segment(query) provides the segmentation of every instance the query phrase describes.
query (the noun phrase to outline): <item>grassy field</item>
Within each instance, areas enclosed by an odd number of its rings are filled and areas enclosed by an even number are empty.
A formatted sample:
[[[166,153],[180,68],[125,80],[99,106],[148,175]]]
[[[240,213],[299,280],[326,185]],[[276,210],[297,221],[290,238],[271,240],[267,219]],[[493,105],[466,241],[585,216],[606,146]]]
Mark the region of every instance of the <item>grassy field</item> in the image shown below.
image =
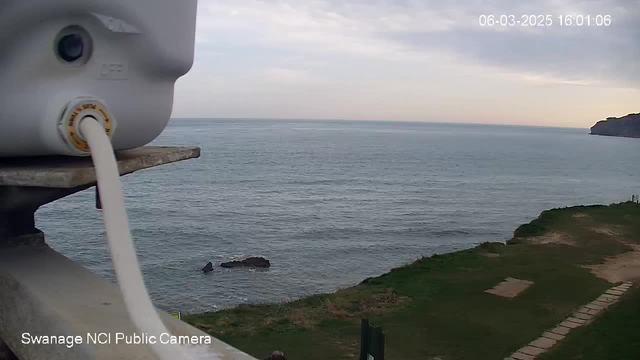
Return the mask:
[[[502,359],[558,323],[576,308],[596,298],[609,287],[610,283],[595,276],[583,266],[603,262],[606,257],[618,255],[631,250],[628,244],[640,244],[640,207],[631,202],[607,206],[576,207],[544,211],[537,220],[518,228],[507,245],[500,243],[486,243],[469,250],[423,258],[381,276],[367,279],[358,285],[329,294],[315,295],[288,303],[264,305],[243,305],[229,310],[185,316],[189,323],[259,358],[263,358],[276,349],[284,350],[289,360],[357,359],[359,350],[359,323],[361,318],[369,318],[373,324],[383,327],[386,335],[386,358],[390,360],[431,359]],[[551,359],[583,359],[577,355],[606,330],[615,331],[618,323],[631,324],[633,319],[626,319],[624,314],[632,305],[622,301],[611,313],[619,312],[620,320],[604,318],[590,327],[576,331]],[[503,298],[483,292],[502,281],[506,276],[533,281],[534,285],[515,298]],[[640,311],[635,310],[637,334],[640,327]],[[640,358],[637,339],[635,347],[627,349]],[[612,336],[611,345],[617,344]]]
[[[590,326],[576,329],[561,343],[550,352],[541,356],[539,360],[600,360],[604,359],[627,360],[634,360],[640,358],[640,288],[635,288],[618,303],[613,306],[602,316],[596,319]]]

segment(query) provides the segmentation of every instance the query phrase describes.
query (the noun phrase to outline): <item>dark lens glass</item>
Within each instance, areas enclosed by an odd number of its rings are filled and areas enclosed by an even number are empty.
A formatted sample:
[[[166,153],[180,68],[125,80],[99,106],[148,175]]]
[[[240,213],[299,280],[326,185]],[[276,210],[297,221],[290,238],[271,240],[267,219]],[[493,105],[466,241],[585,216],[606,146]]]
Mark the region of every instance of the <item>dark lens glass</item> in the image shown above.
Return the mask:
[[[83,38],[79,35],[75,34],[71,34],[63,37],[59,40],[58,45],[58,53],[60,57],[64,60],[68,62],[73,62],[77,60],[82,57],[84,50],[84,42]]]

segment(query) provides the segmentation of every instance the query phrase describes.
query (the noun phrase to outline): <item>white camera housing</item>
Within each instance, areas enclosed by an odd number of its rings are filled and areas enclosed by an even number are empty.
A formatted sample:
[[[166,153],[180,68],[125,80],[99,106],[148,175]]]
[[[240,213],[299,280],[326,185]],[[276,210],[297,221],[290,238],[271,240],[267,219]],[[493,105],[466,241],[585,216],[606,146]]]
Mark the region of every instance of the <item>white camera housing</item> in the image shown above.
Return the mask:
[[[0,156],[69,155],[88,155],[88,150],[73,141],[75,124],[70,122],[72,115],[98,117],[111,137],[114,149],[121,150],[142,146],[154,140],[165,128],[171,114],[175,81],[190,70],[193,62],[197,0],[1,0],[0,6]]]

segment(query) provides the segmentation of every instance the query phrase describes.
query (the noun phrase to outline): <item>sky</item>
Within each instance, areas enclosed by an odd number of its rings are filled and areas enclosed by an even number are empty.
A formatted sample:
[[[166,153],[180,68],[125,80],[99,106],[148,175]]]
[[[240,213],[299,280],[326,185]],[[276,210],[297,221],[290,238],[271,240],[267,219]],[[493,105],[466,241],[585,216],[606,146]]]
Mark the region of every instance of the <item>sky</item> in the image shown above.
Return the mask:
[[[590,127],[598,120],[640,111],[640,20],[640,0],[304,0],[199,0],[197,22],[195,60],[191,71],[176,83],[173,118],[284,118],[459,122],[578,127]],[[522,15],[551,15],[551,26],[480,26],[480,15],[514,15],[514,20],[522,20]],[[593,25],[598,15],[610,15],[610,26],[561,26],[559,16],[590,16]]]

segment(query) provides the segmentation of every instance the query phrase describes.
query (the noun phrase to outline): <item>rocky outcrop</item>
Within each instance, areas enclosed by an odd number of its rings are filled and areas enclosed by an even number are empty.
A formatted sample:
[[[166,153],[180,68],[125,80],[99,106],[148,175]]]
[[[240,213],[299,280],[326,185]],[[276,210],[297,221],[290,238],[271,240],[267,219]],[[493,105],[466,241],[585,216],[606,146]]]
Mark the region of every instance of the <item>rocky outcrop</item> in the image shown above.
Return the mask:
[[[591,129],[591,135],[597,135],[612,136],[625,137],[640,138],[640,112],[635,114],[630,114],[620,118],[610,117],[605,120],[602,120],[596,123]]]
[[[208,262],[202,269],[203,272],[206,273],[213,271],[213,267],[212,262]]]
[[[226,268],[246,267],[259,268],[266,268],[270,267],[270,261],[262,257],[250,257],[243,260],[236,260],[222,263],[220,266]]]

